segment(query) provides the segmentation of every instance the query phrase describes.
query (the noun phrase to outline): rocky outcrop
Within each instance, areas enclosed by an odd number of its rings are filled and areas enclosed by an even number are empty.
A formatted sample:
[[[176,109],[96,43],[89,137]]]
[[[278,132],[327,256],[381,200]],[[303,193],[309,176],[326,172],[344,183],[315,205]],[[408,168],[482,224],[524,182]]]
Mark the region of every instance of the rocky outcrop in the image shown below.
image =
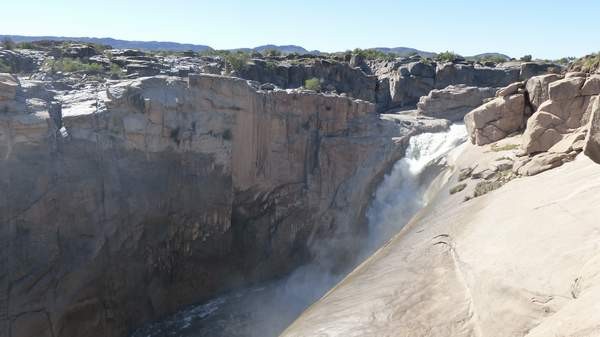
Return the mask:
[[[298,88],[305,85],[305,81],[312,78],[318,78],[321,82],[321,87],[327,91],[335,91],[338,93],[346,93],[351,97],[377,103],[376,93],[377,87],[377,78],[366,74],[358,68],[353,68],[347,63],[330,60],[316,59],[293,63],[287,62],[278,62],[258,59],[254,59],[244,67],[238,70],[237,73],[240,77],[262,83],[271,83],[281,88]]]
[[[529,79],[526,83],[526,90],[528,93],[530,103],[533,109],[537,110],[542,103],[549,99],[548,88],[551,83],[560,80],[562,77],[556,74],[548,74],[546,75],[536,76]]]
[[[526,105],[524,94],[515,94],[508,96],[501,96],[473,110],[466,115],[464,119],[469,135],[470,139],[473,144],[482,145],[492,143],[504,138],[508,135],[519,130],[522,127],[525,113]]]
[[[15,107],[15,102],[17,91],[19,84],[18,80],[10,74],[6,73],[0,73],[0,113],[6,113],[10,111],[14,111]]]
[[[460,121],[464,119],[465,114],[484,103],[485,100],[494,96],[496,90],[493,88],[487,88],[471,87],[464,85],[457,85],[453,86],[449,86],[443,89],[434,89],[426,96],[421,97],[417,106],[419,114],[439,118],[444,118],[453,121]]]
[[[567,135],[586,125],[589,120],[593,103],[598,97],[582,94],[582,88],[587,81],[585,77],[570,77],[561,80],[555,81],[549,84],[549,99],[540,105],[538,109],[527,122],[527,127],[524,134],[523,143],[522,147],[528,154],[546,151],[559,142]],[[588,93],[596,95],[600,92],[595,93],[589,89]],[[588,88],[592,87],[591,83]]]
[[[592,159],[596,163],[600,164],[600,100],[597,95],[596,98],[590,104],[592,105],[591,112],[590,120],[588,126],[587,135],[584,142],[584,146],[583,150],[585,155]]]
[[[447,63],[437,66],[435,88],[440,89],[453,84],[465,84],[469,86],[486,87],[504,87],[519,80],[520,74],[520,69],[515,67],[487,67],[470,64],[462,64]]]
[[[525,62],[520,65],[520,80],[528,80],[529,78],[545,74],[552,73],[559,74],[562,68],[562,67],[556,64],[543,62]]]
[[[312,247],[322,240],[336,239],[340,248],[331,254],[351,256],[373,185],[393,163],[401,157],[409,136],[426,128],[426,121],[389,121],[380,119],[373,104],[333,95],[290,90],[260,91],[242,79],[196,74],[187,80],[173,77],[152,77],[113,83],[94,100],[84,99],[51,111],[0,114],[0,243],[0,260],[5,267],[0,272],[0,332],[15,337],[70,337],[123,336],[141,323],[239,285],[282,275],[315,255]]]

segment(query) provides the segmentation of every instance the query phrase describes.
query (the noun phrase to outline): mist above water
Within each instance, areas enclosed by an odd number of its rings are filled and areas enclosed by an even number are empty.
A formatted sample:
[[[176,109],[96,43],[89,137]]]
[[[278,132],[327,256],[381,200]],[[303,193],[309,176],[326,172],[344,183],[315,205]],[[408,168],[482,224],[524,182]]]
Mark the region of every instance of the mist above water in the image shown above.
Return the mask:
[[[131,337],[159,337],[166,336],[189,337],[216,337],[220,336],[235,337],[266,337],[277,336],[310,305],[320,298],[355,267],[350,265],[346,272],[334,274],[329,267],[333,263],[322,259],[328,254],[317,254],[322,258],[297,269],[284,279],[259,286],[245,289],[222,296],[204,304],[191,307],[161,321],[149,325],[135,332]],[[404,158],[397,162],[378,188],[373,201],[367,212],[369,234],[363,241],[363,245],[358,248],[360,258],[366,258],[401,229],[428,201],[428,190],[433,180],[444,168],[440,162],[448,153],[466,140],[466,131],[464,125],[452,125],[447,132],[421,134],[411,138]]]

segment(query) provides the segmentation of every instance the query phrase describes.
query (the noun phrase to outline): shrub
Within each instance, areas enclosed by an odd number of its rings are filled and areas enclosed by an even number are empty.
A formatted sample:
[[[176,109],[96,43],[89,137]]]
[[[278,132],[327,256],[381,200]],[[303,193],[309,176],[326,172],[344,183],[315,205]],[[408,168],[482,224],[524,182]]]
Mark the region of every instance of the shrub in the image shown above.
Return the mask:
[[[124,75],[124,73],[121,67],[116,64],[112,63],[114,64],[111,64],[110,71],[111,76],[115,77],[120,78]]]
[[[522,61],[525,62],[531,62],[532,60],[532,55],[525,55],[519,59]]]
[[[519,148],[519,145],[517,144],[508,144],[501,146],[496,145],[498,144],[492,144],[490,149],[494,152],[498,152],[514,150]]]
[[[12,67],[8,64],[2,60],[0,60],[0,73],[8,73],[12,72]]]
[[[240,71],[244,69],[245,69],[250,58],[249,54],[242,52],[234,52],[232,53],[228,53],[224,55],[225,60],[230,66],[232,70],[236,71]]]
[[[19,49],[37,49],[37,48],[34,43],[30,42],[22,42],[20,43],[19,43],[15,46]]]
[[[77,59],[65,58],[63,59],[53,60],[49,60],[45,63],[52,73],[60,72],[69,73],[78,72],[82,72],[88,74],[96,74],[104,71],[103,65],[96,63],[86,64]]]
[[[321,86],[320,81],[318,78],[311,78],[306,80],[305,79],[305,83],[304,87],[309,90],[317,91],[317,92],[321,90]]]
[[[447,51],[440,53],[436,56],[436,60],[443,62],[451,62],[455,60],[458,56],[457,54],[451,51]]]
[[[262,53],[266,56],[272,57],[281,56],[282,53],[279,51],[275,49],[269,49],[267,50]]]
[[[7,50],[13,50],[16,48],[16,44],[15,43],[11,38],[7,37],[4,37],[2,41],[2,46]]]
[[[368,49],[364,50],[362,49],[356,48],[352,53],[356,55],[360,55],[366,59],[373,60],[383,60],[390,61],[398,57],[398,55],[393,53],[387,53],[374,49]]]

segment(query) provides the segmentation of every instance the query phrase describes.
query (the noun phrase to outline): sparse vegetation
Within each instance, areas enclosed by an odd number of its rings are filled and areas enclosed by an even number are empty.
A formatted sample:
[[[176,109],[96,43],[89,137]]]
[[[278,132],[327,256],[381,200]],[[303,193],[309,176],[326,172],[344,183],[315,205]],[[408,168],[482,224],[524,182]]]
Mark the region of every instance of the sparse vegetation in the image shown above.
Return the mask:
[[[447,51],[440,53],[436,56],[436,60],[438,61],[445,62],[451,62],[455,60],[459,55],[451,51]]]
[[[317,92],[321,90],[321,84],[319,79],[317,78],[311,78],[306,80],[305,79],[305,83],[304,87],[309,90],[317,91]]]
[[[533,58],[532,59],[532,55],[525,55],[519,59],[522,61],[525,62],[531,62]]]
[[[222,53],[226,61],[233,71],[239,71],[243,70],[246,66],[250,59],[250,55],[248,53],[240,52],[230,52],[226,53]]]
[[[573,70],[587,72],[592,72],[597,71],[600,67],[600,53],[594,53],[578,59],[573,62]]]
[[[124,73],[123,69],[119,66],[118,65],[113,63],[112,65],[111,63],[110,73],[112,77],[119,78],[123,77]]]
[[[463,183],[461,184],[459,184],[453,187],[449,190],[449,193],[452,195],[462,191],[467,187],[467,184]]]
[[[282,54],[281,52],[275,49],[271,49],[264,51],[262,54],[268,57],[274,57],[281,56]]]
[[[48,67],[51,73],[55,73],[60,72],[67,73],[80,72],[88,74],[96,74],[100,73],[104,71],[104,67],[100,64],[96,63],[83,63],[81,60],[68,58],[61,58],[63,59],[51,60],[46,61],[45,66]]]
[[[393,60],[399,56],[393,53],[387,53],[374,49],[365,49],[365,50],[357,48],[352,51],[352,54],[363,56],[365,59],[374,60],[378,59],[390,61]]]
[[[12,72],[12,67],[10,65],[6,63],[2,60],[0,60],[0,73],[8,73]]]
[[[517,144],[508,144],[501,146],[496,145],[498,144],[492,144],[490,148],[492,150],[490,151],[497,152],[508,151],[517,149],[520,146]]]
[[[1,42],[3,48],[7,50],[13,50],[16,48],[16,44],[15,43],[11,38],[7,37],[5,37],[4,39],[3,37],[2,44]]]
[[[506,62],[507,60],[507,59],[501,56],[497,55],[488,55],[478,59],[477,61],[481,63],[491,62],[496,64]]]
[[[485,180],[478,183],[475,187],[474,192],[472,196],[466,196],[464,200],[465,201],[484,195],[501,187],[505,184],[517,177],[512,171],[512,168],[504,171],[498,172],[493,180]]]

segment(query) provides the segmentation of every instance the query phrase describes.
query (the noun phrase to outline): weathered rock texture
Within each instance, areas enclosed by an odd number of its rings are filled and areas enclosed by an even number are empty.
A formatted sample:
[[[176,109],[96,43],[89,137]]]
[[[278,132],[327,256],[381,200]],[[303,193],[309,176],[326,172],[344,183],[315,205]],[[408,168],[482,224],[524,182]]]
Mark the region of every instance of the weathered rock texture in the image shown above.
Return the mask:
[[[524,94],[516,94],[509,96],[501,96],[475,109],[467,114],[464,119],[472,144],[483,145],[495,142],[506,137],[508,135],[519,130],[522,126],[526,107],[526,103]]]
[[[549,99],[540,105],[536,111],[527,122],[527,127],[524,134],[523,143],[523,149],[528,153],[533,153],[546,151],[559,142],[567,135],[577,131],[580,128],[585,127],[589,120],[591,112],[596,105],[594,103],[598,98],[597,96],[583,95],[582,88],[586,82],[590,81],[583,77],[570,77],[561,80],[555,81],[549,84],[548,94]],[[600,91],[597,92],[591,89],[594,84],[589,84],[586,92],[593,95],[598,95]]]
[[[350,256],[374,182],[402,155],[408,137],[392,138],[417,132],[418,123],[398,123],[380,120],[372,104],[343,97],[296,91],[258,91],[244,80],[199,74],[186,80],[170,77],[153,77],[114,83],[94,100],[80,99],[65,108],[26,113],[0,113],[0,266],[0,335],[15,337],[78,337],[123,336],[143,322],[238,285],[281,275],[313,256],[312,245],[335,236],[341,257]]]
[[[537,337],[560,336],[597,336],[600,326],[600,261],[597,248],[600,193],[600,172],[597,165],[582,156],[570,164],[537,176],[514,180],[497,190],[465,203],[461,197],[440,194],[441,198],[422,211],[393,239],[347,277],[319,301],[304,312],[281,336],[286,337],[343,337],[354,336],[369,337],[476,336],[495,337],[518,336]],[[483,154],[466,149],[461,160],[473,155],[470,165],[476,164]]]
[[[434,89],[426,96],[421,97],[417,106],[419,114],[439,118],[444,118],[453,121],[462,121],[466,113],[483,104],[485,99],[493,97],[496,91],[494,88],[487,88],[471,87],[464,85],[457,85],[455,86],[449,86],[443,89]]]

